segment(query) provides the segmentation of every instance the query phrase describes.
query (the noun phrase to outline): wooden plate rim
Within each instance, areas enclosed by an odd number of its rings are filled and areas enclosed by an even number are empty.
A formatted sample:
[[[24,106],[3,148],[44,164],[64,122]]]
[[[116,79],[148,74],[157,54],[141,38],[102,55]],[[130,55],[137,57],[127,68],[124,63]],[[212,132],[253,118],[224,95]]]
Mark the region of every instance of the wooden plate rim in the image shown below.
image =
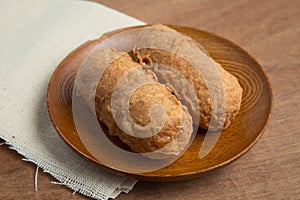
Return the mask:
[[[245,148],[239,153],[235,156],[230,159],[219,164],[208,168],[197,171],[183,173],[176,175],[162,175],[140,174],[134,174],[120,171],[104,164],[99,162],[98,160],[88,155],[83,152],[78,150],[75,145],[66,138],[55,122],[49,104],[50,99],[49,94],[50,89],[54,83],[53,84],[53,80],[56,76],[59,71],[59,67],[67,58],[71,56],[84,47],[92,42],[99,40],[101,36],[97,39],[87,41],[83,43],[76,48],[69,54],[68,54],[58,66],[53,73],[51,77],[48,85],[47,96],[47,107],[50,119],[55,129],[62,138],[69,146],[75,150],[85,158],[94,162],[104,167],[109,171],[121,175],[132,177],[143,180],[150,181],[156,181],[163,182],[172,180],[171,181],[186,180],[197,177],[199,177],[207,173],[222,167],[226,166],[239,158],[251,149],[258,141],[261,138],[270,122],[273,110],[273,91],[268,77],[261,65],[258,62],[258,61],[245,50],[238,45],[231,41],[223,37],[210,32],[205,30],[201,30],[196,28],[179,25],[164,24],[167,26],[174,28],[178,28],[191,29],[194,31],[200,31],[204,33],[221,39],[229,43],[243,52],[250,59],[256,64],[263,76],[267,84],[270,94],[270,107],[267,118],[263,128],[253,141]],[[121,31],[149,26],[154,25],[152,24],[133,26],[117,29],[113,31],[101,35],[104,36],[117,33]]]

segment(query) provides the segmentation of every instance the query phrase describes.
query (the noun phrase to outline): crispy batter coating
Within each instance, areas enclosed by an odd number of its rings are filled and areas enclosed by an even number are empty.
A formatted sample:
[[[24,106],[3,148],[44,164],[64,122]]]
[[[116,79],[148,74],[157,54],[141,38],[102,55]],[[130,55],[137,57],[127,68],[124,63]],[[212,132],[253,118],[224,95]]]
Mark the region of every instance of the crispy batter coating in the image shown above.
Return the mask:
[[[141,63],[145,68],[150,69],[156,74],[161,83],[176,86],[175,93],[182,103],[187,106],[194,119],[199,119],[199,122],[194,121],[194,123],[199,125],[203,129],[217,130],[223,127],[226,128],[230,125],[231,121],[237,114],[240,108],[242,97],[242,89],[239,84],[237,79],[227,71],[223,69],[221,65],[215,61],[211,62],[213,66],[207,66],[207,72],[211,74],[210,70],[214,67],[217,67],[215,71],[219,72],[220,76],[214,76],[215,79],[221,77],[222,84],[214,86],[216,91],[225,91],[226,103],[221,101],[217,102],[215,113],[216,114],[212,115],[212,103],[211,94],[209,90],[205,79],[199,71],[188,61],[176,53],[176,45],[184,42],[188,44],[191,43],[190,48],[196,48],[192,45],[193,41],[188,39],[185,37],[177,37],[175,40],[168,42],[174,46],[174,53],[166,50],[155,48],[134,49],[130,54],[134,61]],[[199,115],[199,109],[197,112],[192,104],[189,97],[185,94],[190,92],[185,90],[188,85],[183,85],[183,81],[178,81],[178,78],[174,77],[175,72],[180,73],[194,89],[197,98],[200,111],[200,117],[195,117],[195,115]],[[174,30],[162,25],[153,25],[154,28],[162,31],[169,30],[175,31]],[[152,32],[152,38],[156,38],[158,40],[162,40],[159,36],[160,32]],[[143,41],[145,37],[141,37],[139,46],[143,46],[144,43],[149,43],[149,41]],[[222,99],[221,92],[216,92],[214,97],[217,99]],[[206,52],[204,52],[203,56],[208,56]],[[212,82],[218,82],[215,80],[209,80]],[[186,52],[193,52],[192,49]],[[164,67],[163,66],[171,67],[171,69]],[[203,51],[203,46],[199,48]],[[214,122],[210,124],[211,119]],[[193,55],[193,57],[197,57],[197,55]],[[155,42],[151,41],[152,45]],[[202,59],[200,56],[198,59]]]
[[[172,94],[172,90],[168,87],[157,82],[156,76],[153,72],[144,70],[140,64],[133,62],[130,56],[126,53],[121,53],[117,52],[113,49],[108,49],[104,50],[95,50],[89,58],[90,59],[85,68],[91,72],[85,74],[93,76],[93,71],[98,69],[93,69],[103,64],[103,59],[98,59],[105,55],[108,61],[111,57],[114,60],[103,72],[100,79],[96,84],[96,91],[95,95],[85,95],[80,97],[89,105],[94,105],[90,102],[95,100],[95,106],[97,117],[101,121],[108,127],[110,135],[117,136],[135,152],[146,153],[145,155],[151,158],[160,159],[170,156],[174,156],[179,155],[190,141],[192,130],[192,119],[185,106],[182,106],[179,100]],[[146,80],[145,84],[135,89],[128,99],[129,117],[122,115],[122,111],[127,107],[123,97],[129,85],[119,83],[121,80],[128,84],[137,80]],[[158,131],[157,133],[149,136],[147,134],[142,137],[133,130],[140,129],[140,133],[146,133],[144,129],[148,128],[152,120],[163,126],[159,129],[155,128],[150,129],[151,133]],[[154,107],[158,105],[163,108],[165,115],[162,121],[162,112]],[[112,98],[118,107],[116,108],[112,107]],[[93,88],[94,83],[89,83]],[[88,81],[81,81],[86,84]],[[82,91],[81,95],[86,94]],[[120,123],[116,123],[119,119]],[[133,71],[136,73],[131,73]]]
[[[211,99],[209,91],[205,80],[202,76],[192,64],[187,61],[179,56],[166,51],[155,49],[136,49],[132,55],[134,60],[144,59],[144,61],[146,56],[147,61],[151,63],[152,67],[146,66],[146,67],[151,69],[157,76],[159,80],[163,83],[172,83],[176,86],[175,79],[171,76],[166,76],[173,73],[168,73],[168,69],[161,67],[162,65],[171,67],[174,70],[178,72],[185,77],[189,84],[194,87],[195,94],[197,95],[200,111],[199,126],[204,129],[208,129],[209,126],[213,130],[217,130],[222,126],[222,122],[224,122],[224,128],[227,128],[230,124],[231,120],[235,117],[238,112],[240,108],[242,96],[242,89],[239,84],[237,79],[232,75],[221,67],[222,66],[215,61],[215,65],[220,74],[223,84],[224,85],[220,85],[220,90],[224,87],[226,98],[226,119],[219,119],[214,120],[219,123],[210,124],[211,116]],[[178,91],[183,93],[181,94],[175,94],[179,96],[182,103],[188,107],[191,114],[196,114],[191,108],[189,98],[184,96],[185,91]],[[186,87],[185,85],[181,85],[182,88]],[[217,106],[221,107],[224,105],[219,105]],[[220,116],[217,113],[216,117]]]
[[[169,155],[173,155],[175,156],[182,152],[190,140],[192,129],[192,119],[185,106],[182,106],[181,104],[172,93],[171,89],[159,83],[151,83],[142,86],[135,91],[130,98],[129,107],[131,117],[134,122],[142,126],[148,125],[151,121],[149,112],[153,105],[161,105],[165,112],[166,118],[163,128],[159,132],[153,136],[148,138],[141,138],[127,134],[121,131],[117,131],[121,140],[130,146],[133,151],[140,152],[152,152],[156,150],[155,154],[149,156],[152,157],[157,157],[164,158]],[[161,113],[155,111],[151,113],[153,119],[162,119]]]

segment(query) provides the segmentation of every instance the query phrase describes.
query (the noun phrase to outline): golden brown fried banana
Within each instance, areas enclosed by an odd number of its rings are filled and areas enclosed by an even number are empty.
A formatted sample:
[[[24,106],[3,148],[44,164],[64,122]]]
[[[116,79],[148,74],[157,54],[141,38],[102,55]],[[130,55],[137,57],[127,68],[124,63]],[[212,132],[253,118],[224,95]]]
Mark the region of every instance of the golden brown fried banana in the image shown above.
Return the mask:
[[[88,83],[82,80],[82,84],[90,84],[90,88],[96,85],[95,95],[87,95],[86,92],[78,92],[79,96],[90,106],[94,104],[90,102],[95,101],[95,108],[97,117],[101,121],[108,127],[110,135],[117,136],[135,152],[146,153],[145,155],[151,158],[161,159],[166,157],[179,155],[184,149],[190,141],[192,130],[192,119],[185,106],[182,106],[179,100],[172,94],[172,90],[168,87],[157,82],[156,76],[150,71],[145,71],[140,64],[133,61],[127,53],[121,53],[117,52],[113,49],[107,49],[103,50],[94,50],[85,63],[88,65],[81,68],[88,70],[85,75],[93,76],[94,70],[103,70],[100,80],[96,83]],[[110,59],[114,60],[107,65],[107,69],[104,65],[104,70],[100,66]],[[140,80],[143,83],[138,87],[134,89],[133,84],[137,84]],[[129,115],[123,114],[128,109]],[[87,90],[88,92],[93,90]]]

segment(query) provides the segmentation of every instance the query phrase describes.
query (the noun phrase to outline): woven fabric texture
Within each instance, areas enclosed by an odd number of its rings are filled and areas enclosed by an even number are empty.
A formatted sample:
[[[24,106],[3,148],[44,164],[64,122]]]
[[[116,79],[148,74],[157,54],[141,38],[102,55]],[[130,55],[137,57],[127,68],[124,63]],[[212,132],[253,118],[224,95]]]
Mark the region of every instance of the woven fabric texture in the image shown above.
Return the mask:
[[[97,38],[105,32],[126,26],[142,24],[142,22],[99,4],[84,1],[50,0],[31,0],[23,1],[14,0],[10,1],[0,1],[0,7],[4,9],[0,13],[0,119],[0,137],[27,160],[36,164],[63,184],[75,191],[96,199],[103,199],[114,198],[121,192],[127,192],[131,190],[137,180],[120,177],[106,173],[101,167],[85,159],[68,146],[55,131],[51,123],[47,112],[46,99],[47,86],[52,73],[63,58],[76,47],[87,40]]]

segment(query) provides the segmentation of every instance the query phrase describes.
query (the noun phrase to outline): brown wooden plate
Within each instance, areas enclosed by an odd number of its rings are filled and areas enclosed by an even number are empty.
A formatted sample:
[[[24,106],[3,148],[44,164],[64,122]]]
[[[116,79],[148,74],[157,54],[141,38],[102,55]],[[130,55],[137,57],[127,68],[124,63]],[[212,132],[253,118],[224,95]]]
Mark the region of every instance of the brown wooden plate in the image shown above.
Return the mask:
[[[152,181],[172,181],[185,180],[201,176],[213,170],[232,162],[245,153],[255,144],[262,135],[269,121],[272,109],[272,93],[270,84],[266,75],[258,62],[245,51],[233,43],[219,36],[203,31],[187,27],[180,26],[168,25],[170,27],[178,31],[191,37],[201,44],[214,59],[218,62],[228,71],[237,77],[243,90],[243,96],[241,108],[237,116],[228,129],[223,130],[221,135],[217,143],[209,154],[203,158],[199,159],[199,151],[206,133],[199,131],[190,147],[180,158],[170,165],[162,169],[153,172],[138,174],[131,174],[112,170],[110,166],[106,166],[91,155],[81,141],[76,130],[73,119],[71,104],[73,83],[78,69],[83,60],[91,50],[104,39],[125,30],[133,29],[138,27],[131,27],[118,30],[106,34],[100,39],[86,42],[73,51],[62,61],[53,74],[50,81],[48,91],[47,101],[49,113],[53,124],[57,131],[68,144],[85,157],[119,174],[131,176],[141,180]]]

